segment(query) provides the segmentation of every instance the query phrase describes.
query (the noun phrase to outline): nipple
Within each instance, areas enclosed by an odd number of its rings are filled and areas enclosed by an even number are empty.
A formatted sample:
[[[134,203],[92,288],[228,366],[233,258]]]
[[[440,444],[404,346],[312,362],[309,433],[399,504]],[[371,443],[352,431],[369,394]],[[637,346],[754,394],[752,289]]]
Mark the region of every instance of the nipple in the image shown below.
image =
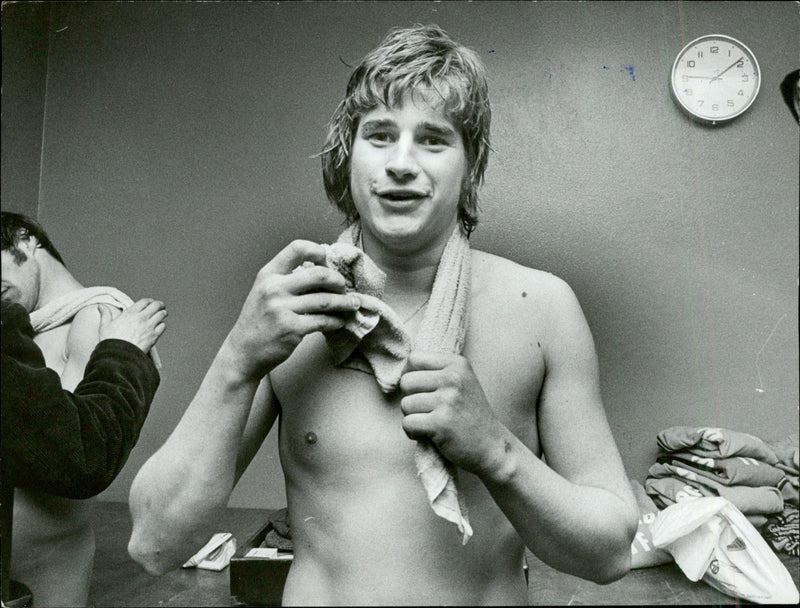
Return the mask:
[[[317,442],[317,438],[316,434],[312,432],[308,432],[305,436],[305,440],[307,444],[312,445],[316,443]]]

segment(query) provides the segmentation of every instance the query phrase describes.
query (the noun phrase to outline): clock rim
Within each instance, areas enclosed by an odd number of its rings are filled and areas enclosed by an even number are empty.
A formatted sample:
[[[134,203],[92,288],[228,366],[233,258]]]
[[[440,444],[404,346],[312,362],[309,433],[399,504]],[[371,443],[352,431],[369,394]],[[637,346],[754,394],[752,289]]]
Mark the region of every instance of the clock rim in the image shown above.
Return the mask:
[[[755,55],[749,47],[738,39],[728,35],[722,34],[706,34],[694,39],[688,43],[678,52],[672,66],[670,73],[670,90],[673,100],[683,112],[698,120],[709,124],[726,123],[736,118],[748,110],[754,103],[760,91],[762,76],[759,64]],[[724,39],[732,42],[743,50],[747,54],[754,64],[758,77],[756,88],[748,103],[740,110],[734,114],[723,117],[706,117],[687,107],[676,92],[675,73],[679,61],[689,48],[705,39]]]

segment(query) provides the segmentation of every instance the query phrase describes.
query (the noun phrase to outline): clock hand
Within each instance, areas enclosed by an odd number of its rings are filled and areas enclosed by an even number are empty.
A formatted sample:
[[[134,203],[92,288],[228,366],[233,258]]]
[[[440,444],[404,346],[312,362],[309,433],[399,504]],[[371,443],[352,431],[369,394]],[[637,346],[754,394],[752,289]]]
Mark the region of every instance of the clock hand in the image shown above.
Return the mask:
[[[715,80],[720,79],[723,74],[725,73],[740,62],[743,58],[743,55],[719,74],[711,79],[712,83]]]

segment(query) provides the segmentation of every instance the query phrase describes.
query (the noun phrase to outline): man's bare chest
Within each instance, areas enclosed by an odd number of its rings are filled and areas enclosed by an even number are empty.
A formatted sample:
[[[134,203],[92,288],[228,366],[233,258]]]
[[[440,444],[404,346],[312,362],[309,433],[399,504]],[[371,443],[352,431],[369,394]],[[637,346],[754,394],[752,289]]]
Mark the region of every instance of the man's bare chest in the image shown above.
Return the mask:
[[[415,447],[402,430],[402,412],[400,407],[401,394],[383,394],[370,373],[349,367],[334,366],[323,336],[318,334],[306,338],[289,360],[271,373],[273,389],[281,405],[281,444],[284,455],[299,464],[305,463],[314,468],[341,465],[354,462],[368,462],[381,453],[385,462],[397,459],[405,463]],[[468,359],[497,418],[532,449],[538,452],[538,433],[536,427],[536,406],[544,375],[544,366],[541,350],[536,344],[512,347],[512,337],[499,341],[482,339],[481,331],[470,331],[463,355]]]

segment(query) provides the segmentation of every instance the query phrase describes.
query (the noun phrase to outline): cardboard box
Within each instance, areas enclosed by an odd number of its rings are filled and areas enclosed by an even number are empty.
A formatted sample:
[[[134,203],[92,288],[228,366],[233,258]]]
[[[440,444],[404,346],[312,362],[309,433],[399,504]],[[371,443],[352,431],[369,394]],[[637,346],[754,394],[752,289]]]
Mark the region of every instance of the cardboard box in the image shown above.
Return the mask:
[[[260,557],[247,557],[247,553],[254,548],[258,548],[264,540],[266,536],[273,528],[272,524],[268,522],[251,538],[238,549],[230,561],[230,593],[241,604],[249,606],[280,606],[285,583],[292,561],[285,559],[272,559]]]

